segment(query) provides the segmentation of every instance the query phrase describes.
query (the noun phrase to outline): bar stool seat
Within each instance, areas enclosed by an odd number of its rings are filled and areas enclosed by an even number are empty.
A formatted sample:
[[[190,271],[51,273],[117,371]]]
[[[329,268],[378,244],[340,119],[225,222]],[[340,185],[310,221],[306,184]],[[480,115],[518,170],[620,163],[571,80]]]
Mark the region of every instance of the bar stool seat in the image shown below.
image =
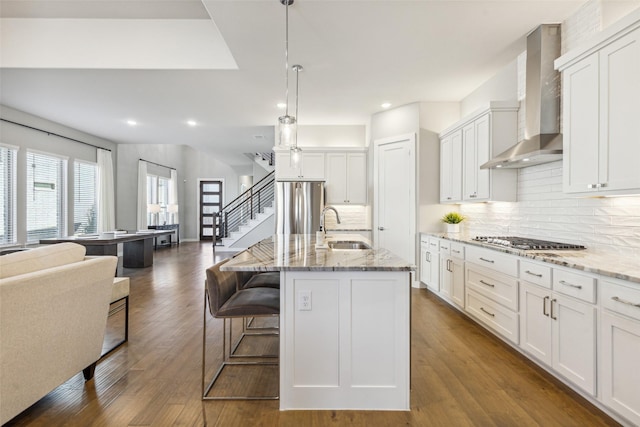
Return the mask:
[[[266,272],[264,273],[259,273],[252,276],[247,282],[242,285],[242,289],[248,289],[258,287],[264,287],[278,289],[280,288],[280,272]]]

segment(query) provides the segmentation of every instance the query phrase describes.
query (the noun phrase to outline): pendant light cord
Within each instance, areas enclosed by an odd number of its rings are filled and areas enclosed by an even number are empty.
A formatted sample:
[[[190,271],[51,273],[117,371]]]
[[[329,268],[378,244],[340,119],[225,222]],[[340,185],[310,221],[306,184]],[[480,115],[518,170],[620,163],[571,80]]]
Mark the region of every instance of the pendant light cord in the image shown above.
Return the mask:
[[[288,19],[289,15],[288,13],[289,5],[290,4],[289,0],[283,0],[286,2],[285,7],[285,24],[286,22],[285,29],[285,75],[286,95],[285,104],[286,104],[285,111],[285,116],[288,116],[289,87],[288,85],[289,81],[288,77],[289,75],[288,70],[289,68],[288,63],[289,27],[289,23]]]

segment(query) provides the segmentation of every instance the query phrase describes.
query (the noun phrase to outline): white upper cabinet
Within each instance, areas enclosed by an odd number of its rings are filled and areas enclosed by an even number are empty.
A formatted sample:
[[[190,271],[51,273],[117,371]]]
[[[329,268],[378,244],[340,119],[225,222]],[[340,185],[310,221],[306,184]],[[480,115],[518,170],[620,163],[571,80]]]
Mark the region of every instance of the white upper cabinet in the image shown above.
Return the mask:
[[[292,167],[290,161],[290,151],[276,151],[275,156],[275,162],[276,180],[325,180],[325,152],[309,151],[303,149],[300,153],[300,159],[297,167]]]
[[[367,200],[367,190],[366,153],[362,152],[328,152],[326,155],[326,171],[325,175],[326,183],[326,200],[327,204],[366,204]]]
[[[607,30],[593,45],[578,52],[572,52],[556,60],[556,67],[563,72],[563,119],[564,151],[563,164],[565,193],[592,194],[640,194],[640,169],[637,162],[640,157],[640,125],[636,122],[640,114],[640,34],[640,20],[622,30]]]
[[[498,170],[480,169],[481,165],[517,142],[517,102],[492,102],[489,107],[478,111],[455,124],[441,134],[441,202],[510,201],[516,201],[517,170]]]
[[[460,202],[462,199],[462,130],[458,130],[440,139],[441,141],[441,158],[440,181],[440,200],[444,203]]]

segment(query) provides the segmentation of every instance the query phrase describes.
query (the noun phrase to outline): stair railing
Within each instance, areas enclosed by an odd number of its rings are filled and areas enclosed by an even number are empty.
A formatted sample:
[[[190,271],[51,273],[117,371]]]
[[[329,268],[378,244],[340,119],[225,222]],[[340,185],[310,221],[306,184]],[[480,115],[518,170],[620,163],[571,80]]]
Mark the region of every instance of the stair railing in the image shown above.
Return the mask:
[[[265,152],[261,153],[256,153],[256,156],[258,156],[263,160],[268,161],[268,164],[271,166],[275,165],[274,164],[275,156],[274,152]]]
[[[250,220],[255,218],[257,214],[262,212],[264,208],[272,205],[275,195],[275,172],[274,170],[257,183],[230,202],[218,213],[218,219],[221,223],[221,237],[229,237],[230,233],[237,231],[240,227]]]

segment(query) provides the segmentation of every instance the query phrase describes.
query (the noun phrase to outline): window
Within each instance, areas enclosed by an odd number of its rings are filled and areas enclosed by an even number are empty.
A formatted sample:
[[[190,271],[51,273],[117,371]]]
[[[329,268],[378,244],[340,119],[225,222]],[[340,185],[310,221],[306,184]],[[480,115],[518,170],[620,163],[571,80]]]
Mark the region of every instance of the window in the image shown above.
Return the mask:
[[[97,164],[79,161],[75,161],[74,166],[74,234],[86,233],[97,233]]]
[[[147,201],[148,205],[157,205],[161,208],[159,213],[154,213],[148,212],[147,220],[149,225],[157,225],[169,222],[169,215],[167,209],[169,198],[169,186],[170,180],[169,178],[153,175],[147,175]]]
[[[40,239],[56,237],[60,237],[66,234],[65,220],[66,168],[66,160],[52,155],[27,151],[27,195],[27,242],[36,242]]]
[[[0,245],[11,244],[16,243],[16,176],[16,164],[17,150],[6,146],[0,146]]]

